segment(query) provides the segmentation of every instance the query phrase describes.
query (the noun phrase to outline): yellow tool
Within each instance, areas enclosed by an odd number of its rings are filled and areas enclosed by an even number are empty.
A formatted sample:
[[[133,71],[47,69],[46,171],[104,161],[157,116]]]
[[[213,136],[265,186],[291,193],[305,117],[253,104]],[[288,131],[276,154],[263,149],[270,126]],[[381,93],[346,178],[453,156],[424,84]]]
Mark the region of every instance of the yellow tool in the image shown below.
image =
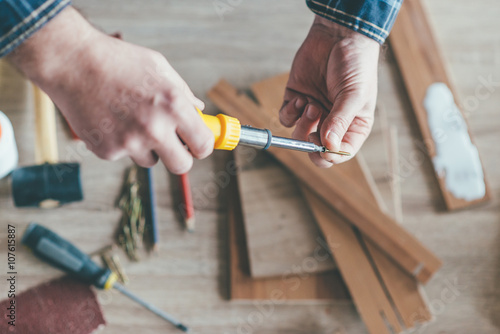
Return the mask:
[[[233,117],[221,114],[215,116],[203,114],[198,108],[198,111],[205,123],[213,133],[215,138],[215,143],[214,148],[221,150],[233,150],[239,144],[253,147],[261,149],[268,149],[270,146],[311,153],[315,152],[328,153],[332,153],[345,156],[350,156],[350,153],[342,151],[336,152],[328,150],[325,146],[320,146],[310,142],[302,141],[283,137],[273,136],[270,130],[254,128],[250,126],[241,125],[239,120]]]

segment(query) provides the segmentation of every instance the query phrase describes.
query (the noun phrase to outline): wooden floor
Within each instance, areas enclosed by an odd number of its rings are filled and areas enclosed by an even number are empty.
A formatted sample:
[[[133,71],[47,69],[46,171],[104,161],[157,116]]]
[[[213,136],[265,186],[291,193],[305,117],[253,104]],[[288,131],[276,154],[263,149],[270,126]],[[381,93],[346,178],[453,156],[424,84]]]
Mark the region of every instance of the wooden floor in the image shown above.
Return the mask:
[[[483,160],[494,200],[478,209],[446,214],[430,164],[419,144],[419,133],[394,62],[387,47],[380,66],[379,104],[385,106],[391,123],[398,125],[402,166],[403,224],[444,261],[444,267],[425,288],[436,320],[417,333],[500,333],[500,167],[500,7],[496,0],[447,0],[437,1],[425,0],[433,25],[468,115],[468,121]],[[124,263],[131,279],[130,289],[159,307],[174,314],[192,327],[194,333],[308,333],[367,333],[352,303],[310,303],[304,304],[232,303],[227,301],[228,280],[226,202],[227,188],[218,181],[216,173],[226,167],[228,155],[220,152],[203,161],[196,162],[191,176],[197,212],[197,229],[195,234],[185,233],[177,218],[169,177],[163,166],[155,166],[161,239],[160,254],[137,263]],[[75,0],[75,4],[98,26],[108,32],[121,31],[127,40],[161,51],[200,97],[222,76],[239,88],[247,88],[251,83],[288,70],[296,50],[307,33],[312,17],[303,0],[256,0],[236,1],[186,0],[182,1],[124,0],[117,1]],[[16,224],[19,240],[23,229],[32,220],[56,230],[89,253],[111,241],[120,213],[112,204],[119,190],[124,169],[131,163],[126,160],[112,163],[99,160],[78,144],[67,141],[59,123],[59,149],[64,161],[81,161],[85,200],[53,211],[14,208],[7,180],[0,181],[0,280],[4,281],[6,266],[6,224]],[[33,115],[28,85],[11,69],[1,66],[0,107],[13,121],[21,156],[20,165],[33,164]],[[117,294],[99,292],[108,326],[101,332],[108,334],[177,333],[168,324]],[[362,151],[388,204],[390,200],[386,158],[378,121],[374,131]],[[17,253],[20,290],[61,275],[37,260],[28,251],[20,249]],[[218,3],[229,3],[234,9],[220,16],[214,5]],[[6,298],[6,285],[2,282],[0,299]],[[215,112],[214,106],[208,103],[208,112]]]

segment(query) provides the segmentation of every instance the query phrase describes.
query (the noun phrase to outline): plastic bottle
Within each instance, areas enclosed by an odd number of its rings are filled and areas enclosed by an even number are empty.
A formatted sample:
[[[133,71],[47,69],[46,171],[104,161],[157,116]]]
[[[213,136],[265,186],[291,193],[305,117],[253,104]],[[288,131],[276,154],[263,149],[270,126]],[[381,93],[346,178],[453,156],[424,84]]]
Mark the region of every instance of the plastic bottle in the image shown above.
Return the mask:
[[[0,180],[6,176],[16,168],[18,163],[18,153],[15,140],[14,133],[12,125],[10,121],[5,114],[0,111]]]

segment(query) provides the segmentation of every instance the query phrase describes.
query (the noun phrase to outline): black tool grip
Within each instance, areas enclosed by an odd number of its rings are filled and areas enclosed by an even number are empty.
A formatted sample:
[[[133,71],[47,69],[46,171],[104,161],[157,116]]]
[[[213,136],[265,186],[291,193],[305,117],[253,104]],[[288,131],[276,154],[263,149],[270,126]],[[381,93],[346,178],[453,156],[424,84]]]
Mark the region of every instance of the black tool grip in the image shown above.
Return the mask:
[[[92,261],[89,256],[79,250],[69,242],[50,230],[36,223],[31,223],[27,228],[24,234],[21,243],[31,249],[36,256],[54,266],[62,270],[83,282],[94,285],[98,288],[103,289],[111,273],[109,269],[102,268]]]

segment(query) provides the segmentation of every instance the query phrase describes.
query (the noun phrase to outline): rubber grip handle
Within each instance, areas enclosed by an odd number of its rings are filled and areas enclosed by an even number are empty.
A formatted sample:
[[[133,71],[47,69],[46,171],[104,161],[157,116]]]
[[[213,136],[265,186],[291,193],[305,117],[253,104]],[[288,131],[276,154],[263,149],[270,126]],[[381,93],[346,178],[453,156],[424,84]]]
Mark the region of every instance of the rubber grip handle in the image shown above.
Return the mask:
[[[207,126],[212,132],[214,136],[214,149],[225,150],[233,150],[238,144],[240,139],[241,133],[241,125],[238,119],[226,115],[220,114],[215,116],[209,115],[204,114],[197,108],[198,113],[202,118],[204,122]]]
[[[46,262],[62,270],[81,281],[85,283],[94,285],[98,288],[102,289],[107,288],[108,282],[113,275],[109,269],[102,268],[92,261],[89,256],[82,252],[69,242],[50,230],[36,223],[31,223],[27,228],[20,243],[22,243],[33,251],[34,255]]]

